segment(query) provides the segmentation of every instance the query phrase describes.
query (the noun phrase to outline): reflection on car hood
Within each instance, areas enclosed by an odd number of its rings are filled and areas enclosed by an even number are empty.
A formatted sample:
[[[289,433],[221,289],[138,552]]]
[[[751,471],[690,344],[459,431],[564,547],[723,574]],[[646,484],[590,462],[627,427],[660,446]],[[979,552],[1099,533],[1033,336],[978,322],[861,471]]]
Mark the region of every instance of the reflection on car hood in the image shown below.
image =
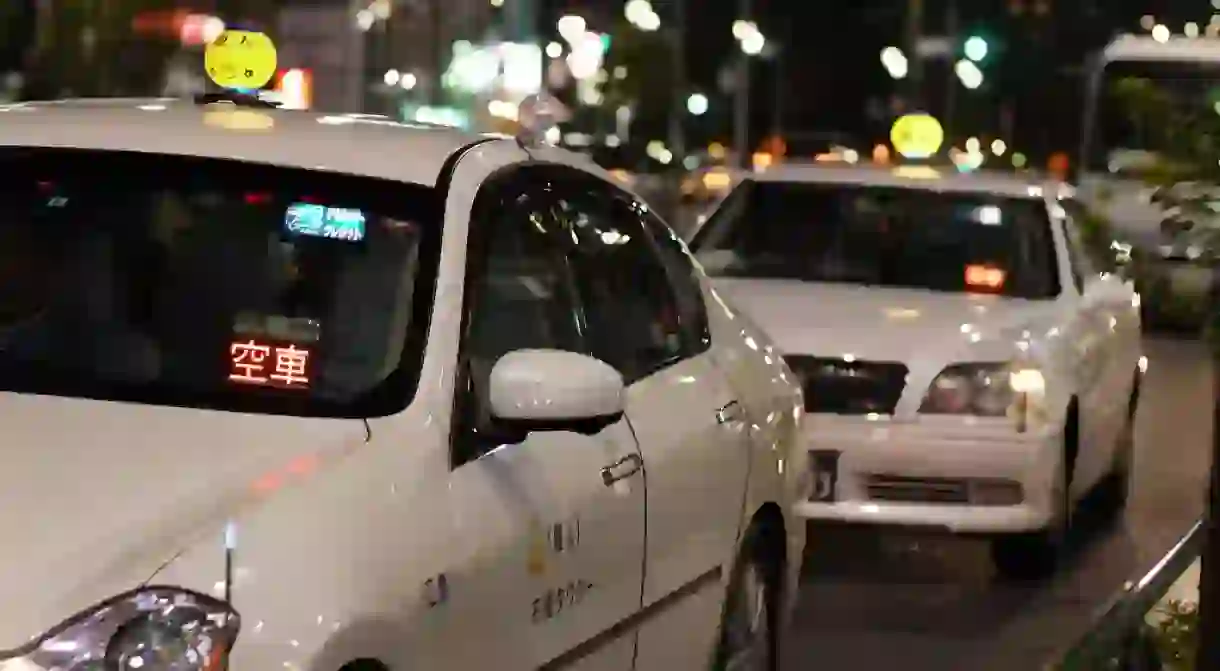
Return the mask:
[[[223,523],[265,493],[268,474],[316,469],[323,445],[338,450],[344,443],[365,438],[359,422],[249,415],[4,393],[0,395],[0,536],[5,541],[0,563],[0,650],[15,648],[76,613],[118,593],[139,586],[184,548],[214,533],[218,560],[223,558]]]
[[[715,287],[768,332],[783,352],[828,356],[851,355],[863,359],[904,362],[927,361],[937,364],[954,361],[1001,359],[1013,353],[1013,340],[1030,337],[1023,332],[1047,328],[1056,310],[1054,301],[1031,301],[993,296],[779,280],[716,279]]]

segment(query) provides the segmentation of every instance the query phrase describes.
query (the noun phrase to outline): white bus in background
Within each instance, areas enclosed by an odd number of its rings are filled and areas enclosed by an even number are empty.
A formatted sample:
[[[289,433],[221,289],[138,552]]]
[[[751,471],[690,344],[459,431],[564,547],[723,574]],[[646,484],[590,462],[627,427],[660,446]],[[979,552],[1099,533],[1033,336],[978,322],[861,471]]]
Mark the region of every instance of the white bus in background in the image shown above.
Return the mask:
[[[1210,113],[1220,99],[1220,40],[1178,37],[1162,42],[1147,36],[1123,35],[1108,43],[1090,72],[1077,177],[1080,198],[1109,219],[1118,234],[1132,244],[1171,259],[1195,260],[1204,253],[1190,238],[1195,236],[1174,236],[1162,233],[1161,225],[1173,212],[1144,180],[1145,171],[1159,162],[1164,128],[1153,128],[1150,119],[1139,119],[1116,97],[1116,85],[1127,79],[1144,79],[1168,96],[1177,110],[1192,113]],[[1167,191],[1185,193],[1220,187],[1220,185],[1182,184]]]

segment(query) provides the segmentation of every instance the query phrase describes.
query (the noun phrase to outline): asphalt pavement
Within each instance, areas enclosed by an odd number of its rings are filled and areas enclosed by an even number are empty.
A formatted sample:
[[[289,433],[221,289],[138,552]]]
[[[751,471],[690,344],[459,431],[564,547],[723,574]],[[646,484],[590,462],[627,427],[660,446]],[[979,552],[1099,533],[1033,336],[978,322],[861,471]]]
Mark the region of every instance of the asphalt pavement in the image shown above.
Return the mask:
[[[1084,632],[1095,614],[1126,582],[1150,568],[1188,529],[1203,510],[1211,434],[1211,384],[1209,360],[1201,343],[1156,338],[1145,343],[1149,366],[1137,417],[1134,489],[1126,512],[1119,517],[1083,514],[1070,557],[1057,575],[1043,582],[1017,585],[1000,581],[993,575],[986,544],[969,539],[811,525],[806,556],[801,598],[787,642],[783,668],[795,671],[1036,671]]]

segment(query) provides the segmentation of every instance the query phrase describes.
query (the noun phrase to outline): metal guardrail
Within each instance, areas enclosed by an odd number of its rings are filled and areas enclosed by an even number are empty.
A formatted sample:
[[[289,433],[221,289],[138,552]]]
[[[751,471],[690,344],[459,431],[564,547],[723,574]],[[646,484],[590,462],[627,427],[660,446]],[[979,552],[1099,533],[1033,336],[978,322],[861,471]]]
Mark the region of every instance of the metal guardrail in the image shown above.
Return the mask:
[[[1137,581],[1125,583],[1122,591],[1098,614],[1090,628],[1059,660],[1045,667],[1047,671],[1091,671],[1104,669],[1146,668],[1124,664],[1124,658],[1134,653],[1133,644],[1145,626],[1145,619],[1172,586],[1200,555],[1205,534],[1203,520],[1199,520],[1156,565]]]

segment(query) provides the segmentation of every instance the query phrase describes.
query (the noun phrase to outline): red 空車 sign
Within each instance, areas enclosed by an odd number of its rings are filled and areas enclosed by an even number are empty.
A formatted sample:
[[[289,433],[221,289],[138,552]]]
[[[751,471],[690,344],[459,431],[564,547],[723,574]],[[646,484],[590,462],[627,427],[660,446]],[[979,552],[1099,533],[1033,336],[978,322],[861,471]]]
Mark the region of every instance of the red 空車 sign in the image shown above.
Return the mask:
[[[313,349],[290,343],[278,343],[248,338],[232,342],[229,349],[230,363],[228,378],[232,383],[297,390],[306,390],[311,386],[313,365]]]

